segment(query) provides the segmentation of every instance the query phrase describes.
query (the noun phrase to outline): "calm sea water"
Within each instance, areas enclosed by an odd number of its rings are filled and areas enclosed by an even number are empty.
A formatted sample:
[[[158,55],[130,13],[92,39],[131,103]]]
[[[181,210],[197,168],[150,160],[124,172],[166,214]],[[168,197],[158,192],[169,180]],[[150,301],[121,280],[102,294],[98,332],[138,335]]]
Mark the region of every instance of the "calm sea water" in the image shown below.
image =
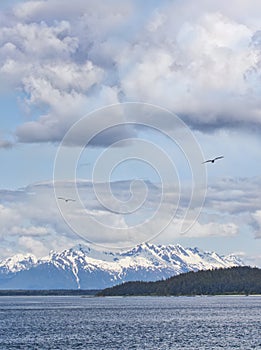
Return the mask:
[[[115,349],[145,349],[177,349],[195,350],[212,349],[240,349],[244,350],[253,349],[261,349],[261,297],[257,296],[253,297],[230,297],[216,296],[214,297],[136,297],[116,298],[50,297],[0,297],[0,349],[37,349],[41,350],[48,349],[52,350],[59,349],[65,350],[70,349],[102,350]]]

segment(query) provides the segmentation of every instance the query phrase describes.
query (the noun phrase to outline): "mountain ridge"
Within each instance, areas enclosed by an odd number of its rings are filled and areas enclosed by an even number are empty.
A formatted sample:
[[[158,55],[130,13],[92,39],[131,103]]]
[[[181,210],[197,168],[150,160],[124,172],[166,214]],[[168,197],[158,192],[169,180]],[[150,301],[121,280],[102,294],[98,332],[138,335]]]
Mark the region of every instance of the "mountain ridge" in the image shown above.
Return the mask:
[[[243,266],[244,264],[241,259],[233,255],[221,256],[214,252],[203,251],[198,248],[183,248],[180,244],[172,245],[157,245],[149,243],[142,243],[132,248],[120,252],[106,251],[100,251],[86,245],[80,245],[58,252],[51,251],[48,256],[38,259],[34,255],[26,254],[18,254],[12,257],[0,261],[0,289],[101,289],[109,287],[119,283],[136,280],[147,281],[155,281],[159,279],[165,279],[178,274],[190,271],[194,271],[218,268],[222,267]]]

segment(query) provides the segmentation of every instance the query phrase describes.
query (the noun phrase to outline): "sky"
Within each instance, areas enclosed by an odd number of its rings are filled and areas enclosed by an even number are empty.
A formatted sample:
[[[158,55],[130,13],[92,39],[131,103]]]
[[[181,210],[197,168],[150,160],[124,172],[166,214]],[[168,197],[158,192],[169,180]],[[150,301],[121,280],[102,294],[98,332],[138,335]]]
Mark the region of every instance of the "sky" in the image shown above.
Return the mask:
[[[230,1],[192,0],[155,1],[145,2],[133,0],[86,1],[38,0],[2,0],[0,4],[0,239],[0,259],[19,253],[32,253],[41,258],[52,250],[60,251],[80,243],[92,244],[103,249],[124,249],[146,241],[158,244],[174,244],[214,251],[221,255],[235,254],[241,257],[246,264],[261,267],[261,203],[260,196],[261,176],[260,172],[261,156],[261,48],[260,1],[234,0]],[[202,163],[206,160],[221,155],[225,157],[213,163]],[[62,198],[72,198],[67,203]]]

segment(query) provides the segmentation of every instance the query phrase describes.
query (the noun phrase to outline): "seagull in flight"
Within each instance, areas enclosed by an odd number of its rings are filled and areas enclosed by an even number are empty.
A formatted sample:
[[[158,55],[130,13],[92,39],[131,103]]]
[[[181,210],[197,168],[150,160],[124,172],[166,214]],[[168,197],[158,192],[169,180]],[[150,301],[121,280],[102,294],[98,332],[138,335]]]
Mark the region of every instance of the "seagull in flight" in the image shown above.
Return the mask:
[[[224,158],[224,156],[220,156],[218,157],[204,161],[202,164],[209,162],[213,163],[217,160]]]
[[[70,198],[58,197],[58,199],[63,200],[67,203],[67,202],[71,201],[75,201],[75,200]]]

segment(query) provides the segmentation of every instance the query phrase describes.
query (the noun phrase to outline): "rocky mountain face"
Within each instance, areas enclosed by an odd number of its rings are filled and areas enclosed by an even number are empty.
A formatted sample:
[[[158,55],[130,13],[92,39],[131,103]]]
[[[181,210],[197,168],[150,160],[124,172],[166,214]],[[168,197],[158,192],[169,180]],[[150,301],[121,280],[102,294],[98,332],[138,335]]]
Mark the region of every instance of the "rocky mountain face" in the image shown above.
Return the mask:
[[[154,281],[167,278],[182,273],[190,271],[204,270],[223,267],[243,266],[244,264],[241,259],[233,255],[225,256],[220,256],[214,252],[206,252],[196,248],[184,248],[180,245],[156,245],[147,243],[143,243],[131,249],[120,252],[99,251],[84,245],[80,245],[60,252],[51,252],[48,257],[38,259],[34,256],[29,254],[23,255],[19,254],[4,260],[0,261],[0,289],[100,289],[112,286],[127,281]]]

